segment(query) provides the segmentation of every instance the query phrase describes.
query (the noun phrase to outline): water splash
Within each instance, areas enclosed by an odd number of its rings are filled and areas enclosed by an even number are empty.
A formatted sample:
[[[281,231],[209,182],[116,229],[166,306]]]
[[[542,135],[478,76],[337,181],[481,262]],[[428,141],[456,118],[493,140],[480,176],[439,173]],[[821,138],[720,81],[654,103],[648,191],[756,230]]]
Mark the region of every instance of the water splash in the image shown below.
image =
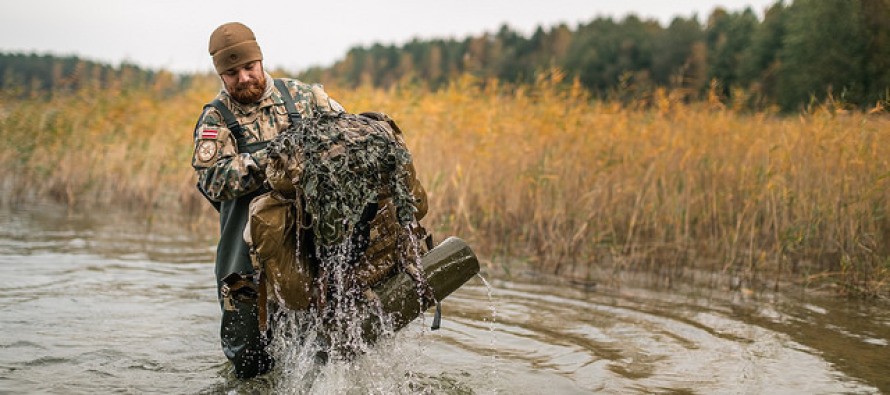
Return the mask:
[[[495,383],[499,382],[499,376],[497,352],[498,348],[496,343],[497,315],[497,310],[493,293],[493,287],[484,277],[480,272],[476,275],[486,287],[486,292],[488,300],[488,308],[491,314],[491,318],[485,320],[488,321],[489,341],[488,345],[490,352],[490,356],[488,364],[487,379],[490,383]],[[493,393],[497,393],[497,387],[492,384]]]
[[[417,389],[425,386],[414,368],[423,357],[425,325],[420,326],[421,332],[397,337],[392,315],[383,311],[380,304],[368,299],[354,280],[352,271],[355,261],[352,244],[354,240],[347,239],[343,243],[316,253],[323,258],[320,263],[326,274],[327,287],[325,304],[320,308],[314,307],[305,312],[280,309],[272,314],[273,337],[267,349],[276,360],[276,393],[314,394],[371,393],[391,394],[396,393],[417,393]],[[413,253],[404,254],[401,259],[415,259],[415,266],[420,266],[421,246],[411,232],[407,232],[410,236],[410,249]],[[368,323],[374,326],[369,332]],[[417,287],[419,299],[421,288]],[[421,313],[421,322],[425,319]]]

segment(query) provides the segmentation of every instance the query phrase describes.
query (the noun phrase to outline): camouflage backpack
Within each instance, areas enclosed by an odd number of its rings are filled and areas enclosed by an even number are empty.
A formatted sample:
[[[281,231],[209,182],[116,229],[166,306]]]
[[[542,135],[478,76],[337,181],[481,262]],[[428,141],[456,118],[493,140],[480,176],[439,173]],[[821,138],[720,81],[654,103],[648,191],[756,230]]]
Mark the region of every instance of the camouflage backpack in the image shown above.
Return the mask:
[[[418,278],[414,262],[433,245],[431,238],[418,222],[427,211],[426,194],[418,181],[401,131],[391,118],[381,113],[332,113],[299,120],[288,130],[279,134],[267,145],[270,161],[266,168],[267,180],[272,191],[256,198],[251,204],[245,235],[258,276],[260,327],[265,330],[265,301],[270,300],[293,311],[324,306],[332,282],[330,262],[335,255],[349,266],[347,279],[338,279],[371,297],[369,289],[401,268]]]

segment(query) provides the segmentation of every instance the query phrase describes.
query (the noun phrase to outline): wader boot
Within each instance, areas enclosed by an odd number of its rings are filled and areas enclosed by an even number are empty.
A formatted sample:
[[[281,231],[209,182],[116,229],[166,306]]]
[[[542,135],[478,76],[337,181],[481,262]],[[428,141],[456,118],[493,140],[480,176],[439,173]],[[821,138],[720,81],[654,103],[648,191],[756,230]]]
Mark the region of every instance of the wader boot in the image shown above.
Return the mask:
[[[240,378],[249,378],[268,372],[273,364],[272,358],[264,349],[267,337],[260,333],[258,321],[257,295],[253,280],[254,271],[250,258],[248,246],[243,239],[243,231],[247,221],[249,204],[252,199],[266,191],[260,190],[244,196],[222,202],[220,210],[220,225],[221,233],[217,251],[215,271],[217,280],[219,300],[222,308],[222,316],[220,332],[223,351],[234,367],[235,375]]]

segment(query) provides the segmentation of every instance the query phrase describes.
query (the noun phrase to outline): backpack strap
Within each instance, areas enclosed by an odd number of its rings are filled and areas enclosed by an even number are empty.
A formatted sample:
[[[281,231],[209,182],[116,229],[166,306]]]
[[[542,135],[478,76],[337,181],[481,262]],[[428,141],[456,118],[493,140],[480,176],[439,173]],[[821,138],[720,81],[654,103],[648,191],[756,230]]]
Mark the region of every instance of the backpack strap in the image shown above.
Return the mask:
[[[242,140],[246,139],[242,126],[237,120],[231,110],[218,99],[215,99],[204,107],[214,107],[221,114],[227,127],[233,134],[237,140]]]
[[[296,126],[301,117],[300,113],[298,112],[296,108],[294,99],[291,95],[284,81],[280,79],[274,79],[274,83],[279,92],[282,96],[288,116],[292,126]]]
[[[228,107],[218,99],[214,99],[213,101],[205,105],[205,109],[208,107],[213,107],[220,113],[227,127],[235,138],[238,147],[238,151],[242,153],[251,153],[262,147],[253,147],[257,144],[247,144],[247,137],[242,126]]]

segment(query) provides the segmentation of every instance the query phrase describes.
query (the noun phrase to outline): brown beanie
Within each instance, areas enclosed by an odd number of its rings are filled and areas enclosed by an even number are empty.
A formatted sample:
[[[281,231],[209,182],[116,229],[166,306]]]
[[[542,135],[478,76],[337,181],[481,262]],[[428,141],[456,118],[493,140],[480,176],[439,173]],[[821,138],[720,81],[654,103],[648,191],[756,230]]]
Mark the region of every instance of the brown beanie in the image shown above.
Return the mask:
[[[247,26],[237,22],[231,22],[220,26],[211,34],[209,45],[209,52],[212,57],[217,73],[221,74],[227,70],[243,65],[252,61],[258,61],[263,59],[261,51],[254,34]]]

